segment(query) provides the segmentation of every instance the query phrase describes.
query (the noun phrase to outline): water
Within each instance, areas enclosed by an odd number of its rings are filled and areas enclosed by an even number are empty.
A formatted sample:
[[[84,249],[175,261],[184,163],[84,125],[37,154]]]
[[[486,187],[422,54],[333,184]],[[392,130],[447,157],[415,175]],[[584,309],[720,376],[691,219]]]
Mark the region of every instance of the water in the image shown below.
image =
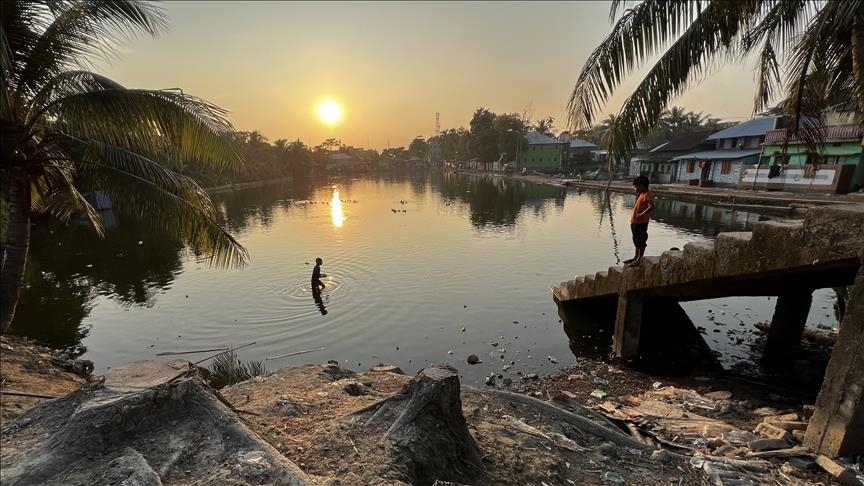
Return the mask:
[[[102,241],[84,228],[39,223],[34,229],[31,258],[13,331],[60,347],[82,343],[99,372],[130,360],[153,359],[158,352],[201,349],[258,342],[238,352],[243,361],[325,346],[326,350],[266,362],[269,368],[334,359],[354,370],[364,370],[380,362],[395,364],[410,374],[432,361],[456,365],[467,382],[480,383],[484,376],[514,362],[509,371],[545,373],[574,363],[550,291],[551,284],[600,270],[631,256],[629,216],[635,196],[614,194],[605,205],[602,193],[559,188],[497,178],[435,173],[417,173],[409,175],[340,180],[312,185],[278,185],[213,196],[224,223],[248,250],[252,261],[242,270],[216,269],[172,239],[130,221],[119,221]],[[772,216],[660,199],[649,232],[648,254],[712,238],[720,231],[747,230],[753,222]],[[706,328],[706,340],[727,367],[751,358],[745,343],[752,341],[752,323],[770,319],[773,303],[769,298],[734,298],[689,303],[684,306],[695,323]],[[809,324],[835,326],[830,291],[816,293]],[[313,299],[309,281],[315,257],[323,257],[326,288],[319,303]],[[471,367],[464,362],[469,352],[479,355],[483,363]]]

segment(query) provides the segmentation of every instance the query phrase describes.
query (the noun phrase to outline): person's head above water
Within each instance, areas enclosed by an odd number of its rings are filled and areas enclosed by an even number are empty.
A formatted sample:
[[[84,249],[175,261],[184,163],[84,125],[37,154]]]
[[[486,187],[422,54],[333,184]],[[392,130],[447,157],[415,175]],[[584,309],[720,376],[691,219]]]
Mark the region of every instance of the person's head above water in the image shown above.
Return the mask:
[[[319,257],[318,259],[317,257],[315,261],[317,265],[321,265],[323,264],[323,260]]]

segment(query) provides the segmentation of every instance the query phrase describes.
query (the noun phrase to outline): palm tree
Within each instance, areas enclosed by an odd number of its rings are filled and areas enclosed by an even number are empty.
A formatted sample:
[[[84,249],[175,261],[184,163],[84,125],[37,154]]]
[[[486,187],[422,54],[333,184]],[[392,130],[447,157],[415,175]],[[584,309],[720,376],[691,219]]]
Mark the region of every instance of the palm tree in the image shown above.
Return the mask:
[[[610,132],[616,139],[609,150],[634,148],[639,138],[653,128],[669,102],[693,84],[703,80],[714,66],[730,59],[741,59],[752,53],[758,53],[757,84],[754,100],[754,113],[764,109],[779,93],[786,91],[782,105],[797,129],[821,118],[821,109],[834,100],[857,100],[859,113],[864,113],[864,2],[844,0],[811,1],[807,0],[696,0],[676,2],[645,0],[623,11],[624,0],[612,0],[611,18],[618,18],[611,32],[588,58],[578,78],[568,105],[571,125],[576,129],[589,127],[624,78],[657,57],[647,74],[620,109],[617,127]],[[781,71],[788,75],[781,80]]]
[[[0,332],[7,331],[13,319],[29,247],[31,213],[44,213],[66,221],[83,213],[99,234],[103,232],[100,215],[82,195],[87,191],[104,190],[111,199],[116,212],[147,219],[201,251],[208,252],[214,265],[240,265],[248,258],[245,249],[217,224],[215,210],[207,194],[191,179],[178,173],[183,163],[194,161],[232,170],[241,170],[244,164],[230,136],[233,130],[221,108],[177,90],[150,90],[128,89],[105,77],[82,69],[90,56],[110,54],[119,34],[128,35],[140,31],[154,36],[166,27],[163,12],[150,2],[130,0],[34,1],[6,0],[0,10],[0,87],[0,164],[8,205],[8,219],[0,279],[2,286],[2,311],[0,317]]]

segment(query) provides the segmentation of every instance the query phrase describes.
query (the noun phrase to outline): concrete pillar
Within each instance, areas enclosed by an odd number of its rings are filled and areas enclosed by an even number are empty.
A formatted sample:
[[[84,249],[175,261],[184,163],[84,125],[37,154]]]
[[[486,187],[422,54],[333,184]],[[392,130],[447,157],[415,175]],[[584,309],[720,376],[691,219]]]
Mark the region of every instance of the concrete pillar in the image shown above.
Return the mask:
[[[764,356],[766,361],[787,361],[793,359],[799,349],[812,301],[812,289],[802,289],[785,293],[778,296],[766,343]]]
[[[641,297],[625,294],[619,296],[618,301],[613,340],[613,349],[616,357],[620,358],[626,361],[631,361],[638,358],[643,312],[643,300]]]
[[[816,409],[807,429],[804,442],[805,446],[831,457],[856,455],[864,453],[864,350],[861,345],[864,341],[864,265],[857,275],[845,316],[841,324],[816,404]]]

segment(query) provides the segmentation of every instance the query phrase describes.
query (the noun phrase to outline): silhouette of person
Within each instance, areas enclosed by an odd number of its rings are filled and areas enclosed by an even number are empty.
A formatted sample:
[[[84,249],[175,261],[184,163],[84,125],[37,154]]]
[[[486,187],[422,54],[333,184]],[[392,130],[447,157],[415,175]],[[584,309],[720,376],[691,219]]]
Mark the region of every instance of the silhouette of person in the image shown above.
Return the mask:
[[[314,266],[311,278],[311,284],[313,292],[319,292],[325,288],[325,284],[321,281],[321,277],[326,277],[326,275],[322,275],[320,267],[323,263],[323,261],[320,257],[316,259],[316,265]]]
[[[327,315],[328,312],[322,299],[320,290],[316,290],[313,286],[313,293],[312,291],[313,298],[322,316],[323,315]]]

